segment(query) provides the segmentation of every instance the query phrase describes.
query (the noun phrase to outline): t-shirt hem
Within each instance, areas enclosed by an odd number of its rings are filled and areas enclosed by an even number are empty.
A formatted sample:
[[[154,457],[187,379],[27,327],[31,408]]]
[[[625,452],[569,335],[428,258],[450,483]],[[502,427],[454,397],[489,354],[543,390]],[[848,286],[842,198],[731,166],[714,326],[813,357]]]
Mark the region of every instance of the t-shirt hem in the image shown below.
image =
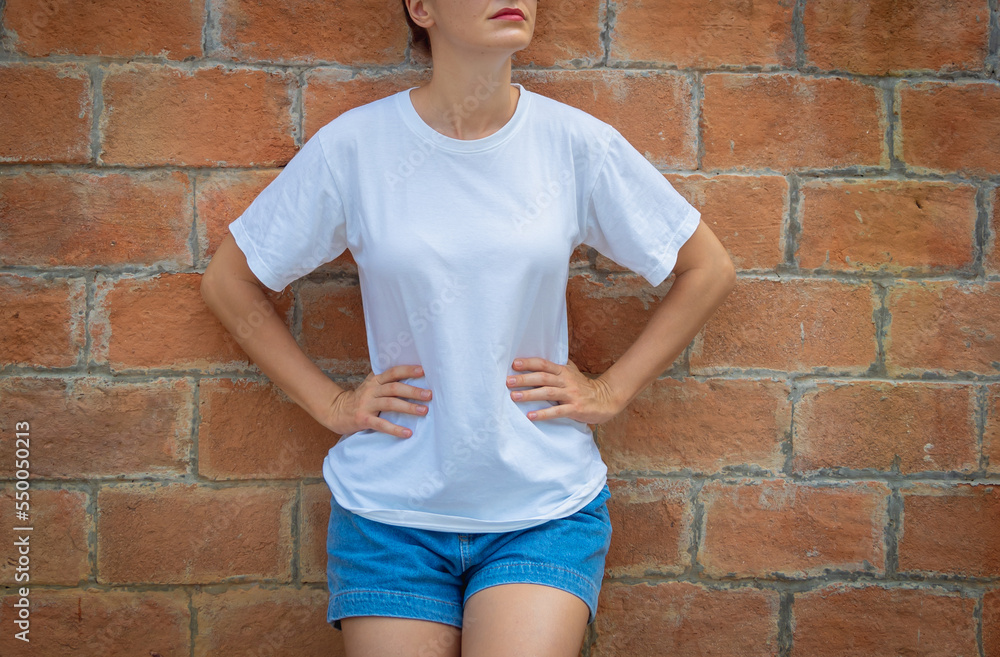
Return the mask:
[[[426,530],[469,533],[483,533],[512,531],[533,527],[555,519],[563,518],[573,514],[583,508],[597,497],[607,482],[606,474],[602,474],[596,483],[582,489],[588,492],[582,496],[568,500],[561,509],[550,516],[510,520],[493,521],[479,520],[408,510],[352,508],[344,504],[334,486],[327,481],[328,486],[339,505],[349,511],[367,519],[392,525]]]
[[[270,289],[276,292],[280,292],[288,285],[278,279],[262,260],[240,221],[241,217],[229,224],[228,228],[230,233],[246,258],[248,266],[257,278]]]
[[[663,262],[646,276],[647,281],[654,287],[660,285],[672,272],[676,264],[677,254],[680,248],[693,234],[700,223],[701,212],[696,208],[691,206],[669,242],[671,258]]]

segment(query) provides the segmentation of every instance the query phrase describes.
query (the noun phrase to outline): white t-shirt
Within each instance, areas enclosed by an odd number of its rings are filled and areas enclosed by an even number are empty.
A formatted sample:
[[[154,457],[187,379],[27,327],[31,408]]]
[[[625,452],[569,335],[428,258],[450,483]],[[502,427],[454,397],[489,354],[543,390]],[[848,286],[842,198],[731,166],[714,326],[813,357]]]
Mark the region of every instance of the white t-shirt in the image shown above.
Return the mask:
[[[657,286],[672,272],[678,250],[699,224],[700,214],[614,127],[579,109],[516,85],[521,92],[512,118],[498,131],[482,139],[458,140],[437,132],[416,113],[408,89],[346,111],[320,129],[229,228],[255,275],[275,292],[349,249],[357,262],[371,367],[376,374],[398,364],[422,365],[425,376],[401,381],[434,391],[428,407],[426,416],[386,411],[380,416],[413,432],[407,439],[370,429],[342,436],[324,459],[323,474],[338,504],[360,516],[394,525],[463,533],[512,531],[571,515],[595,498],[605,484],[607,471],[588,424],[567,418],[531,421],[525,414],[558,402],[512,400],[506,383],[514,358],[540,357],[564,365],[568,357],[566,290],[571,252],[583,242]]]

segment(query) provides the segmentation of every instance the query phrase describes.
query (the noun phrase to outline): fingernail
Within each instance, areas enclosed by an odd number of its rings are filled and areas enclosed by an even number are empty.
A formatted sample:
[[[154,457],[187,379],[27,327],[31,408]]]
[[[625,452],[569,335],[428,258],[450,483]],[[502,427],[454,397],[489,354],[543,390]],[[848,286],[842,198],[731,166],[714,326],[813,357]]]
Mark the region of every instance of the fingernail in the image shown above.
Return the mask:
[[[512,385],[516,383],[516,377],[508,377],[507,382],[510,385]]]
[[[522,361],[520,360],[516,360],[515,359],[514,364],[516,367],[520,367],[522,365]]]

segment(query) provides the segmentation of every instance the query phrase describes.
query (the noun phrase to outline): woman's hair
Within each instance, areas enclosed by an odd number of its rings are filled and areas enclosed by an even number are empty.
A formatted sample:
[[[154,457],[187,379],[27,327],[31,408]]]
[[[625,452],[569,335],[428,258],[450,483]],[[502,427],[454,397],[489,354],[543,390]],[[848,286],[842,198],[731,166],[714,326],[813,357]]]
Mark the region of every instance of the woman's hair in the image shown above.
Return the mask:
[[[431,55],[431,45],[428,33],[426,29],[414,23],[407,8],[406,0],[402,0],[403,11],[411,34],[411,41],[414,48],[430,58]]]

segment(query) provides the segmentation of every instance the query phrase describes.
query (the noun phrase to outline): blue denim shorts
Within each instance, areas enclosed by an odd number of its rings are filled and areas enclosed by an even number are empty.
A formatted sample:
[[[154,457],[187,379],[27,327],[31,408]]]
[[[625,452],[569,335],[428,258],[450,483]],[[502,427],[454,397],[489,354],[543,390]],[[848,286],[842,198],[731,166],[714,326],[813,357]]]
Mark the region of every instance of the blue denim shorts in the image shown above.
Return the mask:
[[[330,596],[326,620],[340,631],[342,618],[352,616],[385,616],[429,620],[462,627],[464,604],[471,595],[487,587],[508,583],[536,583],[563,589],[580,597],[590,608],[588,623],[594,622],[612,530],[606,503],[611,494],[607,483],[595,498],[575,514],[521,530],[486,533],[459,533],[404,527],[370,520],[342,508],[332,496],[327,545],[327,577]]]

